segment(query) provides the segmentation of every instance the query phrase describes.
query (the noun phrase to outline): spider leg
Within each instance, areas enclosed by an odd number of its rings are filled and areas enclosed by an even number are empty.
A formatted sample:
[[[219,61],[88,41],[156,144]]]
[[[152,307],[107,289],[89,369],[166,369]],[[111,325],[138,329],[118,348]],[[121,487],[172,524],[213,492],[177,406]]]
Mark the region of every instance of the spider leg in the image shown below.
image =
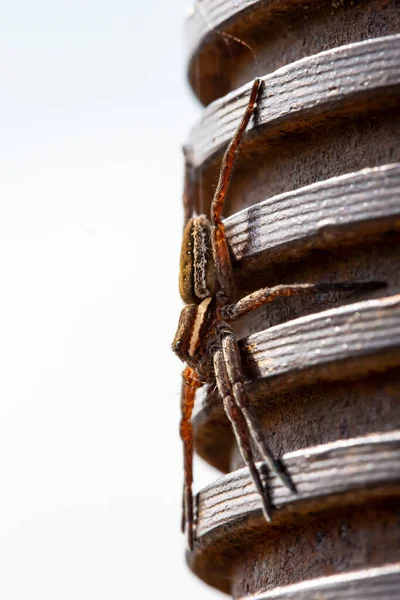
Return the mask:
[[[183,443],[184,457],[184,475],[183,498],[182,525],[183,533],[187,527],[188,546],[191,551],[193,547],[194,532],[193,501],[192,487],[193,479],[193,427],[191,421],[191,417],[194,404],[196,389],[201,386],[193,369],[187,367],[183,372],[182,377],[181,410],[180,435]]]
[[[193,166],[190,155],[191,154],[189,146],[183,146],[182,150],[184,157],[184,179],[183,202],[184,221],[183,226],[183,230],[188,222],[193,215],[194,209],[193,184]]]
[[[385,287],[387,282],[379,281],[369,281],[361,282],[355,281],[353,282],[331,282],[309,283],[286,285],[280,285],[260,289],[246,296],[234,304],[224,306],[221,310],[221,318],[227,321],[232,321],[280,297],[307,295],[319,293],[336,292],[371,291]]]
[[[255,109],[261,83],[260,79],[256,78],[253,83],[249,98],[248,103],[240,123],[223,157],[220,171],[219,180],[214,195],[211,207],[211,219],[212,227],[211,236],[213,251],[217,274],[221,289],[219,296],[225,298],[232,298],[234,286],[233,281],[232,266],[225,234],[225,228],[221,220],[222,213],[229,184],[233,169],[237,151],[239,145],[245,132],[248,123]]]
[[[291,492],[295,494],[296,490],[293,483],[289,477],[285,472],[281,463],[274,456],[266,441],[264,432],[260,422],[255,413],[253,408],[250,403],[244,388],[244,380],[239,350],[235,335],[227,324],[221,322],[220,329],[223,357],[231,387],[233,391],[234,399],[237,405],[240,409],[246,422],[254,442],[257,446],[263,459],[270,469],[273,470],[283,483]]]
[[[271,521],[272,509],[271,501],[268,492],[263,484],[255,463],[250,440],[250,433],[245,419],[241,411],[232,396],[222,349],[217,349],[213,355],[213,359],[216,381],[220,397],[222,398],[224,409],[231,423],[241,454],[245,463],[248,468],[254,484],[261,498],[263,513],[267,521]]]

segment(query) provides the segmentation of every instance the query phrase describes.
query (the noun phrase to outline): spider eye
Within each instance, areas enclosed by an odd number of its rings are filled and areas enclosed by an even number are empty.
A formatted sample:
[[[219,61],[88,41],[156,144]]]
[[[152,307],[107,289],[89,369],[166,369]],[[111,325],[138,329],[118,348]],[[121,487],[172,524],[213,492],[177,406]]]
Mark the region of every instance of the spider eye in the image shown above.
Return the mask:
[[[172,344],[172,349],[175,354],[180,358],[183,360],[182,355],[182,349],[183,345],[182,344],[182,340],[178,339],[176,342],[175,339],[173,343]]]

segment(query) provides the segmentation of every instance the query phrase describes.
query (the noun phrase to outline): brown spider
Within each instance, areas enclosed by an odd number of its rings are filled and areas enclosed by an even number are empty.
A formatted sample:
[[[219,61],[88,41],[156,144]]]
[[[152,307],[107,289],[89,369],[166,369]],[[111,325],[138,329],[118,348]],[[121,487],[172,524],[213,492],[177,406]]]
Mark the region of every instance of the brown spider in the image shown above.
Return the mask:
[[[237,340],[228,323],[278,297],[335,291],[369,290],[384,286],[383,282],[347,282],[283,285],[261,289],[232,304],[234,293],[233,271],[221,216],[238,146],[256,106],[261,80],[256,78],[252,86],[248,103],[241,121],[223,157],[218,184],[212,201],[210,220],[204,215],[191,218],[191,200],[187,184],[184,196],[185,222],[181,254],[179,287],[181,296],[186,305],[182,309],[176,334],[172,346],[174,351],[187,366],[183,372],[180,433],[184,448],[184,484],[182,529],[187,531],[189,548],[193,549],[194,531],[192,484],[193,480],[193,430],[191,419],[196,390],[206,383],[215,383],[226,413],[231,423],[242,457],[250,472],[254,484],[260,495],[265,519],[271,521],[272,507],[268,491],[263,485],[255,463],[251,442],[257,447],[263,459],[292,493],[296,493],[295,487],[283,469],[281,462],[274,457],[267,444],[262,427],[247,397]],[[188,183],[189,169],[187,160],[186,183]]]

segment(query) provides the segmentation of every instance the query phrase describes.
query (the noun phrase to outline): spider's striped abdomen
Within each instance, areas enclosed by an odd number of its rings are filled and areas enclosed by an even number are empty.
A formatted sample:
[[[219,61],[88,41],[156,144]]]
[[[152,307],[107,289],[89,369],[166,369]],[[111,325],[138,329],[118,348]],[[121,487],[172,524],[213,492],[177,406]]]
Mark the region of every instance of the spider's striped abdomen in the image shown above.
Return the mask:
[[[204,215],[190,219],[184,230],[180,260],[180,266],[179,287],[181,296],[185,303],[189,304],[193,303],[198,304],[207,297],[211,296],[215,293],[217,281],[211,246],[211,224]]]
[[[206,349],[204,343],[211,322],[213,317],[215,304],[212,297],[208,297],[199,304],[191,304],[187,305],[182,309],[176,334],[172,344],[172,348],[182,361],[190,365],[196,365],[200,355],[199,348]]]

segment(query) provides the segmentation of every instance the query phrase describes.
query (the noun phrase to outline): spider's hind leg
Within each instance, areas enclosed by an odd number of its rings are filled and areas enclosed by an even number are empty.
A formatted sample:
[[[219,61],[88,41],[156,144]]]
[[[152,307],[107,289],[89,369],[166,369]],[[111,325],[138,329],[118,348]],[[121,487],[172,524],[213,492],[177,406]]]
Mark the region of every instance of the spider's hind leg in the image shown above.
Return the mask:
[[[230,386],[223,354],[222,349],[220,348],[213,352],[213,358],[216,381],[220,397],[222,398],[224,409],[231,423],[241,454],[245,463],[248,468],[254,484],[261,498],[263,513],[267,521],[271,521],[272,510],[272,506],[268,491],[263,484],[260,475],[256,466],[250,440],[250,433],[246,421],[242,412],[232,396],[231,386]]]
[[[292,493],[296,493],[295,486],[285,471],[280,461],[275,458],[265,439],[265,434],[245,391],[243,374],[239,350],[235,335],[229,326],[226,323],[220,322],[220,332],[224,361],[236,404],[240,409],[246,422],[252,438],[259,450],[262,458],[271,470],[279,477],[282,482]]]

